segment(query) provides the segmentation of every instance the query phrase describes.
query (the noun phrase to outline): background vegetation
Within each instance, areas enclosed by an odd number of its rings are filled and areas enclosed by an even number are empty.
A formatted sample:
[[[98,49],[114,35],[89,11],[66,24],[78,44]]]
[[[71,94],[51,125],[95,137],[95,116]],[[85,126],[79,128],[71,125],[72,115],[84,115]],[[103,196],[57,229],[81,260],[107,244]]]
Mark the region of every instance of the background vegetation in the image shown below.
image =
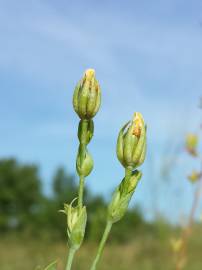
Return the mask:
[[[47,195],[43,192],[43,184],[42,180],[39,176],[39,169],[36,165],[22,164],[14,159],[1,159],[0,164],[0,232],[1,236],[0,249],[1,270],[21,270],[34,269],[38,265],[44,266],[54,259],[57,259],[59,263],[59,270],[63,270],[65,254],[67,253],[65,216],[57,211],[62,208],[63,202],[70,201],[77,196],[77,182],[74,176],[68,173],[62,168],[57,169],[52,180],[52,185],[51,194]],[[156,219],[151,222],[145,220],[141,209],[137,207],[131,207],[125,218],[113,228],[111,236],[103,258],[102,270],[114,269],[118,270],[131,269],[138,269],[142,270],[157,269],[161,270],[174,269],[174,262],[170,243],[172,238],[180,234],[180,228],[171,224],[161,217],[156,214]],[[87,269],[90,264],[91,255],[95,252],[95,245],[103,230],[103,224],[107,203],[101,195],[93,196],[88,188],[85,189],[85,200],[89,210],[89,214],[86,238],[86,241],[78,255],[80,259],[75,261],[74,269],[80,270]],[[195,224],[194,233],[189,244],[189,260],[186,269],[193,270],[197,270],[201,269],[202,263],[201,257],[202,241],[202,228],[201,224]]]

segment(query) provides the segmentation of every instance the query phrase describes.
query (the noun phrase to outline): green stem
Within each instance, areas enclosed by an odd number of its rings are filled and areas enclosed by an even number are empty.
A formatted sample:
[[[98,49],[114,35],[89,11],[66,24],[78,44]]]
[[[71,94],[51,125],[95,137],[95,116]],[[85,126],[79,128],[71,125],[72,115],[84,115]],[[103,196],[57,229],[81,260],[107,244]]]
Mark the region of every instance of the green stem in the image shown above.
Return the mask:
[[[76,250],[74,248],[70,248],[69,251],[67,260],[67,264],[65,269],[67,270],[71,270],[71,268],[73,260]]]
[[[132,173],[132,168],[128,167],[126,167],[125,170],[125,179],[129,179],[131,177]]]
[[[79,148],[80,160],[81,165],[84,162],[86,153],[86,135],[87,131],[88,123],[86,120],[82,120],[81,125],[81,131],[82,137]],[[83,205],[83,201],[84,185],[85,179],[83,175],[79,175],[79,184],[78,199],[78,203],[79,211],[81,211]]]
[[[96,256],[90,269],[91,270],[96,270],[97,265],[103,252],[104,247],[110,232],[112,227],[112,224],[109,220],[106,225],[105,230],[100,243],[98,248]]]
[[[84,176],[80,175],[79,185],[78,200],[78,206],[80,211],[81,211],[83,204],[83,200],[84,186],[85,179]]]
[[[79,147],[80,147],[80,159],[81,165],[85,159],[86,151],[86,145],[82,143],[81,143]]]

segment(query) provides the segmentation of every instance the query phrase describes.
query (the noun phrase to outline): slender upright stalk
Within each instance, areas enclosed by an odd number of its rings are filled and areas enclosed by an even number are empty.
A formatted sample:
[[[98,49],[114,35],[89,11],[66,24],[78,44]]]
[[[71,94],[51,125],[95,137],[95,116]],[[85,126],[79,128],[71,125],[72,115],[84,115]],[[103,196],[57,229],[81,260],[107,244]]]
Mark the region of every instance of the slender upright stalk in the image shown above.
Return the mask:
[[[128,167],[126,167],[125,170],[125,179],[129,179],[131,177],[132,173],[132,168]]]
[[[176,249],[176,258],[175,269],[177,270],[181,270],[185,267],[187,258],[187,251],[188,241],[193,231],[195,214],[199,205],[202,193],[202,160],[197,148],[198,146],[198,135],[191,133],[187,135],[186,140],[186,144],[185,144],[187,152],[192,156],[199,159],[201,164],[201,168],[199,172],[193,171],[191,175],[188,177],[190,181],[194,183],[196,182],[195,192],[194,193],[193,200],[188,219],[187,223],[185,227],[182,231],[181,233],[181,237],[179,239],[179,248]],[[201,130],[201,126],[200,124],[200,128]]]
[[[80,160],[81,167],[85,159],[87,148],[87,143],[86,139],[88,131],[88,121],[86,120],[81,120],[80,125],[80,141],[78,153]],[[79,179],[79,184],[78,197],[78,201],[79,211],[81,211],[83,204],[83,197],[84,189],[85,177],[82,173],[78,171]]]
[[[108,218],[104,232],[99,245],[96,256],[90,269],[91,270],[96,270],[97,265],[100,259],[104,249],[104,247],[108,238],[110,232],[113,224]],[[125,170],[125,181],[128,181],[132,174],[132,169],[130,167],[126,167]]]
[[[182,243],[182,247],[177,258],[176,265],[176,270],[180,270],[183,269],[183,264],[181,263],[187,256],[187,248],[188,240],[192,232],[194,223],[194,217],[198,208],[202,192],[202,167],[201,169],[200,178],[195,190],[193,201],[187,225],[184,229],[181,236]]]
[[[85,179],[84,175],[78,172],[79,176],[79,180],[78,199],[78,205],[79,213],[81,213],[83,205],[83,201],[84,185]],[[76,253],[76,249],[70,247],[67,261],[66,270],[70,270],[71,268],[75,253]],[[86,146],[85,142],[81,141],[79,147],[79,151],[78,153],[80,160],[81,165],[84,161],[86,152]],[[81,122],[81,132],[84,138],[86,136],[87,130],[87,120],[86,122],[85,120]]]
[[[194,217],[199,204],[202,192],[202,167],[201,169],[200,178],[198,184],[198,185],[195,190],[194,198],[190,214],[188,226],[190,228],[192,228],[194,220]]]
[[[105,244],[107,240],[112,227],[112,223],[109,221],[107,221],[105,229],[101,240],[98,248],[96,256],[90,269],[91,270],[96,270],[97,266],[98,263],[103,252]]]
[[[84,186],[85,179],[83,175],[80,175],[79,185],[78,198],[78,202],[79,212],[82,208],[83,204],[83,200]]]
[[[82,79],[78,82],[74,91],[73,98],[73,106],[75,111],[79,117],[80,121],[78,127],[78,133],[79,145],[76,162],[76,168],[79,178],[78,200],[78,204],[76,207],[72,206],[74,199],[71,204],[64,204],[64,210],[61,211],[67,215],[67,232],[68,236],[69,252],[67,260],[66,270],[70,270],[71,268],[75,253],[80,247],[82,243],[84,238],[87,219],[87,213],[86,208],[83,204],[83,198],[85,178],[90,174],[93,168],[93,159],[88,151],[87,146],[91,140],[93,136],[94,128],[93,117],[95,116],[99,109],[101,101],[101,93],[100,89],[99,84],[95,77],[95,71],[92,69],[87,69]]]
[[[74,255],[76,251],[75,249],[71,248],[70,247],[68,255],[67,262],[65,270],[71,270],[72,263],[73,261]]]

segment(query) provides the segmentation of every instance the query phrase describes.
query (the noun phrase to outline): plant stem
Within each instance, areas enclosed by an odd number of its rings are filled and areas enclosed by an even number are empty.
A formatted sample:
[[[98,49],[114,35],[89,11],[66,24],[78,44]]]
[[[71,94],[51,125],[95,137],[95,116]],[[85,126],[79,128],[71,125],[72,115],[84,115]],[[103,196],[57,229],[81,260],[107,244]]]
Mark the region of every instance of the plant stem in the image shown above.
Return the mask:
[[[69,251],[67,260],[67,264],[65,269],[67,270],[71,270],[71,268],[73,260],[76,250],[74,248],[70,248]]]
[[[102,238],[99,245],[96,256],[90,269],[91,270],[96,270],[96,269],[98,262],[100,259],[103,252],[104,247],[106,243],[108,237],[111,230],[112,226],[113,225],[111,221],[107,221],[104,233],[103,234]],[[132,169],[129,167],[128,166],[125,170],[125,179],[129,179],[132,174]]]
[[[187,247],[189,238],[191,235],[193,229],[194,221],[194,217],[196,213],[196,211],[200,202],[200,200],[202,193],[202,169],[201,167],[200,178],[198,184],[196,187],[195,191],[192,205],[187,225],[182,232],[181,239],[183,244],[178,256],[176,264],[176,270],[180,270],[184,268],[184,266],[181,262],[181,261],[186,259],[187,255]]]
[[[82,164],[85,159],[86,151],[86,137],[88,122],[85,120],[84,119],[81,123],[82,142],[81,140],[79,148],[80,156],[80,163]],[[84,185],[85,179],[83,175],[79,175],[79,184],[78,199],[78,203],[79,211],[81,211],[83,204],[83,199]]]
[[[96,256],[90,269],[91,270],[96,270],[97,265],[103,252],[104,247],[110,232],[112,227],[112,223],[109,221],[107,221],[106,225],[105,230],[100,243],[98,248]]]
[[[128,167],[126,167],[125,170],[125,179],[129,179],[132,174],[132,168]]]
[[[85,179],[84,176],[80,175],[79,185],[78,200],[78,206],[80,211],[81,211],[83,204],[83,200],[84,186]]]

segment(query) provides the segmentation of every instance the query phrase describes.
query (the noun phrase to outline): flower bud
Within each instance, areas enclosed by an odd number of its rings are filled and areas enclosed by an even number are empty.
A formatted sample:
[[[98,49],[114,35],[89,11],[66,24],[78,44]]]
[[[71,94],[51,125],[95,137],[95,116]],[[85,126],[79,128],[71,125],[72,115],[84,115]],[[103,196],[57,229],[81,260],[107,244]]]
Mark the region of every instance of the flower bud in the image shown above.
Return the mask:
[[[146,153],[146,128],[143,117],[140,113],[136,112],[133,119],[125,125],[124,126],[121,130],[118,137],[117,144],[117,156],[122,165],[126,168],[129,167],[132,169],[134,169],[141,165],[144,162]]]
[[[190,182],[194,183],[198,181],[200,178],[201,177],[201,173],[194,170],[192,172],[188,177],[188,178],[190,181]]]
[[[80,211],[78,206],[74,207],[73,208],[72,204],[74,201],[70,204],[64,204],[64,210],[59,211],[62,212],[66,214],[67,216],[67,232],[69,240],[69,246],[75,249],[78,249],[82,243],[84,237],[86,225],[87,217],[86,207],[84,205]]]
[[[187,150],[191,155],[196,156],[197,156],[197,152],[198,140],[198,136],[195,134],[189,134],[186,136],[186,140],[185,145]]]
[[[82,145],[81,147],[80,145],[79,150],[77,157],[76,163],[76,167],[78,174],[83,176],[85,177],[89,175],[93,168],[93,160],[90,154],[86,149],[85,152],[85,156],[83,160],[81,158],[82,154],[81,156],[81,149]]]
[[[78,133],[78,138],[81,144],[82,143],[86,145],[89,143],[93,135],[94,129],[94,125],[93,120],[89,119],[91,120],[82,120],[79,122]]]
[[[172,238],[170,241],[171,247],[174,253],[177,253],[182,249],[183,245],[183,241],[180,237],[179,239]]]
[[[132,176],[127,179],[126,177],[123,179],[121,183],[117,188],[114,193],[111,201],[108,208],[108,218],[110,222],[114,223],[118,221],[123,217],[126,212],[128,208],[129,203],[138,183],[142,175],[143,174],[139,171],[137,170],[133,172]]]
[[[85,73],[83,78],[80,80],[75,89],[73,97],[73,104],[75,112],[77,113],[81,120],[82,119],[90,119],[94,117],[98,111],[100,106],[101,100],[101,93],[99,84],[95,77],[95,71],[92,69],[88,69]]]

